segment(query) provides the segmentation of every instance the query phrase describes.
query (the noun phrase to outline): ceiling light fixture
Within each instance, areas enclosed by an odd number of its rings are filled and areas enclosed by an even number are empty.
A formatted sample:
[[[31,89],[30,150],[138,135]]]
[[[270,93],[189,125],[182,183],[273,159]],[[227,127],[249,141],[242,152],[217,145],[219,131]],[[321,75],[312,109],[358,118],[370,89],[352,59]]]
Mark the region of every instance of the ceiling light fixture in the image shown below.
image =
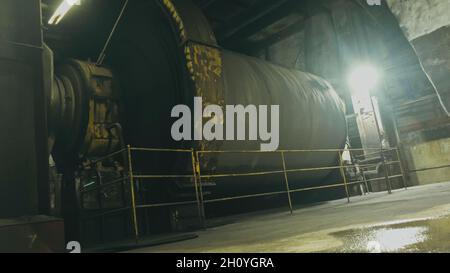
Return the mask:
[[[60,23],[60,22],[64,17],[70,10],[74,5],[79,5],[81,4],[81,0],[63,0],[62,2],[56,10],[48,22],[48,24],[52,25],[56,25]]]

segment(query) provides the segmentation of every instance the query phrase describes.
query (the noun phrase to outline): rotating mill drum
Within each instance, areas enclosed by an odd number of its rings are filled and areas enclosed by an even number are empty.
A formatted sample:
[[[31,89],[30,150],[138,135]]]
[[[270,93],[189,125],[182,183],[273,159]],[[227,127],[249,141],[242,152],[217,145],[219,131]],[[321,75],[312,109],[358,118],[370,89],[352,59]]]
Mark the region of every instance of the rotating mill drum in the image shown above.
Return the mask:
[[[131,1],[116,33],[107,61],[113,69],[121,85],[123,106],[122,121],[125,142],[136,147],[171,148],[194,148],[202,150],[259,150],[261,141],[203,141],[175,142],[171,136],[171,127],[175,119],[171,117],[171,110],[175,105],[184,104],[193,108],[194,97],[202,97],[204,106],[211,104],[220,105],[225,109],[225,105],[280,105],[279,150],[339,149],[344,147],[347,135],[344,106],[332,87],[323,79],[310,74],[277,66],[261,60],[231,52],[220,48],[206,19],[190,1],[155,0],[151,1]],[[206,173],[231,173],[280,170],[282,166],[280,154],[275,153],[257,154],[225,154],[205,154],[201,156],[201,169]],[[214,185],[213,194],[263,192],[270,188],[282,190],[283,180],[279,175],[238,179],[207,180]],[[137,172],[175,173],[182,166],[190,165],[179,156],[175,161],[173,155],[160,154],[146,157],[136,155]],[[311,168],[336,165],[338,161],[338,152],[317,152],[313,153],[286,153],[287,168]],[[330,171],[290,174],[289,178],[292,188],[319,185],[329,175]]]

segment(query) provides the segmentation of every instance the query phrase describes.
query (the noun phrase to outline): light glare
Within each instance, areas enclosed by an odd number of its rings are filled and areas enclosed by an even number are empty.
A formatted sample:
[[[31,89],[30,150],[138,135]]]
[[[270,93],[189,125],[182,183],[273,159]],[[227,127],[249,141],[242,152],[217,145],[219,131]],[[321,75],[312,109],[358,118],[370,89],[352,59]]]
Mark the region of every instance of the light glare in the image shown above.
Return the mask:
[[[52,16],[48,22],[48,24],[52,25],[56,25],[60,23],[60,22],[69,11],[74,5],[80,5],[80,0],[63,0],[63,1],[59,6]]]
[[[375,67],[368,65],[360,65],[353,70],[348,79],[348,83],[351,88],[353,92],[368,92],[376,86],[380,77],[379,73]]]

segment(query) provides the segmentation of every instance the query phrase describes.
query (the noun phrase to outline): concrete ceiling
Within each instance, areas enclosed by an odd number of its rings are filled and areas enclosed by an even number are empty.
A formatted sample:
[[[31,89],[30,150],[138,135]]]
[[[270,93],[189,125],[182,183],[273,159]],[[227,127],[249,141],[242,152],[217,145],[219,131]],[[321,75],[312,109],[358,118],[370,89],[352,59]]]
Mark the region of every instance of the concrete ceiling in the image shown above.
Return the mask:
[[[396,16],[403,31],[410,41],[430,33],[442,27],[450,25],[450,17],[449,13],[450,7],[450,0],[429,0],[425,1],[409,0],[386,0],[391,10]]]
[[[310,1],[300,0],[196,0],[196,3],[200,6],[211,23],[219,42],[222,46],[239,51],[247,51],[259,47],[264,47],[278,40],[286,37],[299,30],[303,27],[305,18],[309,11]]]
[[[318,4],[310,0],[193,0],[204,12],[215,32],[220,45],[226,48],[246,53],[256,51],[298,32],[303,28],[305,19],[310,11]],[[58,27],[49,27],[45,33],[47,38],[60,43],[71,44],[72,40],[83,33],[84,37],[89,36],[89,32],[95,30],[97,36],[102,32],[108,31],[119,11],[123,1],[93,0],[84,2],[82,6],[71,12]],[[47,21],[60,2],[60,0],[42,0],[44,22]],[[102,21],[91,18],[98,17],[102,15]]]

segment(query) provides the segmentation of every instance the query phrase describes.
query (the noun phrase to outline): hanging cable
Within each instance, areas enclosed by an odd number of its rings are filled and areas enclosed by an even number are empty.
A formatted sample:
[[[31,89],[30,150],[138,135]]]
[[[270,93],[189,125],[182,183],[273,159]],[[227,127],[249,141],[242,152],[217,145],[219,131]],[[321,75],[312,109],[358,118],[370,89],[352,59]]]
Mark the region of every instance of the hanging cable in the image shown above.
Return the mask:
[[[102,65],[103,62],[106,56],[106,51],[114,34],[117,27],[123,15],[128,4],[129,0],[126,0],[117,19],[116,20],[114,25],[104,46],[98,57],[96,64],[98,66]]]
[[[428,74],[423,65],[414,47],[412,46],[414,53],[417,57],[419,61],[419,66],[420,64],[421,69],[429,81],[432,87],[435,92],[439,102],[445,114],[449,117],[450,117],[450,113],[443,100],[441,95],[438,90],[430,75]]]

